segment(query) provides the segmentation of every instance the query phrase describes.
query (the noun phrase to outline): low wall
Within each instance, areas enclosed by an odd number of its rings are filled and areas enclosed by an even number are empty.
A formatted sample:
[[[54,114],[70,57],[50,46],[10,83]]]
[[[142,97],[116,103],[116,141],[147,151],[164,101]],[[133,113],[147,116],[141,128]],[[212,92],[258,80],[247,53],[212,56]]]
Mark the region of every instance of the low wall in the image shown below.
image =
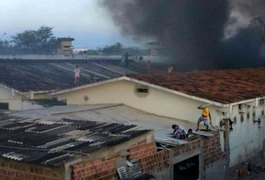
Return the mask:
[[[64,169],[63,167],[59,168],[54,168],[56,167],[51,168],[43,166],[40,166],[33,164],[22,163],[6,159],[0,158],[0,179],[3,180],[64,180]]]

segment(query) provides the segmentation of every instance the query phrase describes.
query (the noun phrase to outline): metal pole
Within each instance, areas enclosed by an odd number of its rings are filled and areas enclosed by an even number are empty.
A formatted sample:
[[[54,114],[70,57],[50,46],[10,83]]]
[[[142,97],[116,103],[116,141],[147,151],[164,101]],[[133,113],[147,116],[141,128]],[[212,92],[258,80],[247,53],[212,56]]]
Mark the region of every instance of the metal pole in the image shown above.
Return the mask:
[[[230,119],[224,119],[225,123],[224,139],[224,150],[226,154],[226,164],[225,179],[229,179],[229,175],[230,159],[230,144],[229,140],[230,128]]]

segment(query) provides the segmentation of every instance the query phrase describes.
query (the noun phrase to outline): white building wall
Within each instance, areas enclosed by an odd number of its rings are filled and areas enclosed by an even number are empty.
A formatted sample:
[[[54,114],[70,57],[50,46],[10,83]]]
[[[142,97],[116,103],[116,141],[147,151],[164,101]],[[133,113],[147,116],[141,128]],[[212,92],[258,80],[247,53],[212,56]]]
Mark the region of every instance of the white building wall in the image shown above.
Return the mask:
[[[125,80],[121,81],[101,85],[63,94],[57,97],[62,100],[67,100],[67,104],[99,104],[114,103],[112,104],[120,103],[151,113],[158,115],[190,121],[196,123],[202,112],[196,108],[204,103],[197,101],[193,100],[173,94],[164,91],[149,87],[149,95],[142,97],[135,93],[136,84]],[[217,117],[217,115],[219,120],[221,115],[214,110],[217,107],[210,106],[209,108],[211,112],[213,117]],[[212,121],[216,126],[219,122]]]
[[[39,109],[43,108],[43,106],[36,104],[33,103],[28,101],[23,101],[22,106],[22,110],[28,110]]]
[[[233,110],[231,116],[231,120],[235,121],[234,122],[233,129],[230,134],[230,165],[233,166],[252,157],[263,149],[263,141],[265,137],[264,128],[264,117],[261,116],[261,112],[263,108],[264,110],[264,105],[259,105],[255,108],[255,101],[251,102],[253,103],[248,103],[243,105],[243,109],[239,110],[239,106],[237,105],[233,106]],[[260,118],[261,120],[261,124],[252,121],[257,119]],[[256,112],[256,116],[254,119],[253,114],[254,110]],[[241,115],[243,115],[243,120],[241,120]],[[239,113],[240,111],[244,113],[241,114]],[[249,112],[249,118],[247,118],[248,114]]]
[[[9,110],[21,110],[22,108],[22,96],[18,94],[13,90],[9,88],[4,86],[0,86],[0,102],[4,103],[8,103],[9,105]]]

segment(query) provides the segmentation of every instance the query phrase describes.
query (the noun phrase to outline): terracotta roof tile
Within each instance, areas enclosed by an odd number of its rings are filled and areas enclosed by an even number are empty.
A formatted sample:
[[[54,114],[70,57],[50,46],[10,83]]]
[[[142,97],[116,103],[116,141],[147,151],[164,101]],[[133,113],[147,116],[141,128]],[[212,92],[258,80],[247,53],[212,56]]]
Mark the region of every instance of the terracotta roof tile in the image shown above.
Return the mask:
[[[226,104],[254,98],[258,97],[265,96],[265,68],[250,68],[248,69],[220,70],[216,71],[209,71],[178,73],[174,73],[170,75],[166,74],[138,74],[128,75],[128,77],[143,81],[177,91],[190,95]]]

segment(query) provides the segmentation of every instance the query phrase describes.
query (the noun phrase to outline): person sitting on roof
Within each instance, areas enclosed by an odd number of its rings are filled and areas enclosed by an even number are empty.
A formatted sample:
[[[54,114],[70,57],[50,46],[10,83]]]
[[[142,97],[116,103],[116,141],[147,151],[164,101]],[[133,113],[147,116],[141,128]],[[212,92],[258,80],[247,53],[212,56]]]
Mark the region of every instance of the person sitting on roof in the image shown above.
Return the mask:
[[[191,129],[189,129],[187,134],[187,138],[189,138],[193,136],[193,130]]]
[[[172,125],[173,133],[171,134],[176,135],[174,136],[178,139],[186,139],[187,131],[183,126],[175,124]]]
[[[210,124],[212,124],[211,119],[211,115],[208,107],[207,106],[203,107],[204,106],[200,106],[197,108],[202,110],[202,114],[200,118],[199,118],[197,123],[197,127],[196,131],[200,130],[199,129],[199,124],[202,122],[204,122],[204,127],[205,125],[207,131],[209,128],[208,117],[210,120]]]
[[[81,71],[79,67],[78,66],[77,64],[76,67],[74,70],[74,84],[77,85],[79,84],[80,80],[80,73]]]

